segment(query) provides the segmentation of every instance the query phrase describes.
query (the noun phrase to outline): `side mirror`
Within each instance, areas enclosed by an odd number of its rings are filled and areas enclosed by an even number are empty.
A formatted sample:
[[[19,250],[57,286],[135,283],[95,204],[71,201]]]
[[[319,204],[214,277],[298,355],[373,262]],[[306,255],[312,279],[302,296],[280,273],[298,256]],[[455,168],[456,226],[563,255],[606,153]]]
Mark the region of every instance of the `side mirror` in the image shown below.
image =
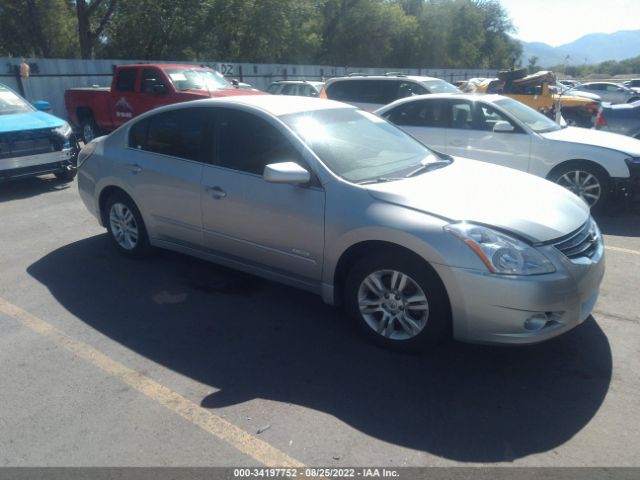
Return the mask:
[[[165,85],[161,84],[157,84],[152,86],[152,91],[154,95],[159,95],[168,93],[168,89]]]
[[[493,128],[493,132],[500,133],[509,133],[514,131],[515,130],[513,126],[509,122],[505,121],[499,121],[495,123]]]
[[[34,101],[32,104],[37,110],[47,112],[51,110],[51,107],[48,101],[39,100],[38,101]]]
[[[283,162],[266,165],[264,169],[263,177],[265,181],[272,183],[279,183],[299,185],[309,183],[311,179],[310,173],[304,168],[294,162]]]
[[[240,83],[239,80],[235,79],[232,79],[231,81],[232,85],[236,88],[238,88],[240,87]]]

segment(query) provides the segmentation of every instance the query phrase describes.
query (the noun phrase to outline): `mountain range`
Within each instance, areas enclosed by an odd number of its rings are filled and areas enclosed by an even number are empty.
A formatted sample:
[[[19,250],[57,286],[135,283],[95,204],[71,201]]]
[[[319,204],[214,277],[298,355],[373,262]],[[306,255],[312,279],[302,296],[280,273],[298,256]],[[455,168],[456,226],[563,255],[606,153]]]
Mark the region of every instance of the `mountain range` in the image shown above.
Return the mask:
[[[521,42],[523,49],[521,60],[523,66],[529,65],[529,57],[538,56],[537,64],[541,67],[549,67],[566,63],[570,65],[595,64],[610,60],[622,60],[640,55],[640,30],[632,30],[628,31],[620,31],[608,34],[596,33],[586,35],[570,43],[555,47],[539,42]]]

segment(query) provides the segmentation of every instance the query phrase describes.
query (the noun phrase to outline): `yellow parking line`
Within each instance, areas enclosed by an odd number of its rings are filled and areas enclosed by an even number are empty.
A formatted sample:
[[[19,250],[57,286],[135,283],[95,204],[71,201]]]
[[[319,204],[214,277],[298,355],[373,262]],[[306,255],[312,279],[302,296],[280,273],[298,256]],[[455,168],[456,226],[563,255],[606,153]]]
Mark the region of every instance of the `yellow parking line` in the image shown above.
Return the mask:
[[[120,380],[192,423],[268,467],[305,467],[302,463],[290,457],[285,453],[250,434],[235,425],[203,408],[163,385],[140,373],[118,362],[87,344],[74,339],[47,322],[35,316],[0,297],[0,312],[20,322],[31,330],[52,340],[59,345]]]
[[[608,250],[631,254],[638,255],[640,255],[640,251],[610,246],[605,246],[605,249]]]

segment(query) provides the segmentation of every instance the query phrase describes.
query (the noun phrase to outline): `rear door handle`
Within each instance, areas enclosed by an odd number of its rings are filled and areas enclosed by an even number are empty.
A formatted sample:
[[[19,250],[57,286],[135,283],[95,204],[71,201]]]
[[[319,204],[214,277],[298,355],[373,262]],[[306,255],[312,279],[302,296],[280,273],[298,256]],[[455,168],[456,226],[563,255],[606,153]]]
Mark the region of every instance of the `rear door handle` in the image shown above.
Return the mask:
[[[141,166],[137,164],[128,164],[129,170],[130,168],[131,173],[136,174],[140,173],[143,170]]]
[[[227,193],[218,186],[208,186],[207,185],[206,190],[209,195],[215,199],[220,199],[226,197]]]

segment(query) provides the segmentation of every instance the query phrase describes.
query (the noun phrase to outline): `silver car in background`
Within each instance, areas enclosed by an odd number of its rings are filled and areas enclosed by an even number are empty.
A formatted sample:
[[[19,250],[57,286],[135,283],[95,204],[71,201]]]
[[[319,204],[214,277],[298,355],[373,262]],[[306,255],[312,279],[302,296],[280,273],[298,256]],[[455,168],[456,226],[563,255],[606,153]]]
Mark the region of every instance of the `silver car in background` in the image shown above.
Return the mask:
[[[579,91],[584,91],[596,94],[600,97],[603,102],[609,102],[614,104],[625,103],[631,103],[640,100],[640,94],[634,90],[625,86],[624,85],[610,82],[589,82],[577,86],[572,90]]]
[[[604,271],[603,241],[584,201],[555,184],[512,169],[435,153],[383,119],[342,103],[310,98],[261,96],[205,100],[163,107],[136,118],[109,135],[92,141],[81,152],[78,178],[79,192],[86,206],[107,229],[115,247],[125,255],[143,255],[151,245],[174,250],[317,293],[329,304],[344,304],[366,334],[385,346],[403,349],[421,348],[450,335],[462,341],[496,344],[524,344],[546,340],[567,331],[586,320],[595,303]]]

